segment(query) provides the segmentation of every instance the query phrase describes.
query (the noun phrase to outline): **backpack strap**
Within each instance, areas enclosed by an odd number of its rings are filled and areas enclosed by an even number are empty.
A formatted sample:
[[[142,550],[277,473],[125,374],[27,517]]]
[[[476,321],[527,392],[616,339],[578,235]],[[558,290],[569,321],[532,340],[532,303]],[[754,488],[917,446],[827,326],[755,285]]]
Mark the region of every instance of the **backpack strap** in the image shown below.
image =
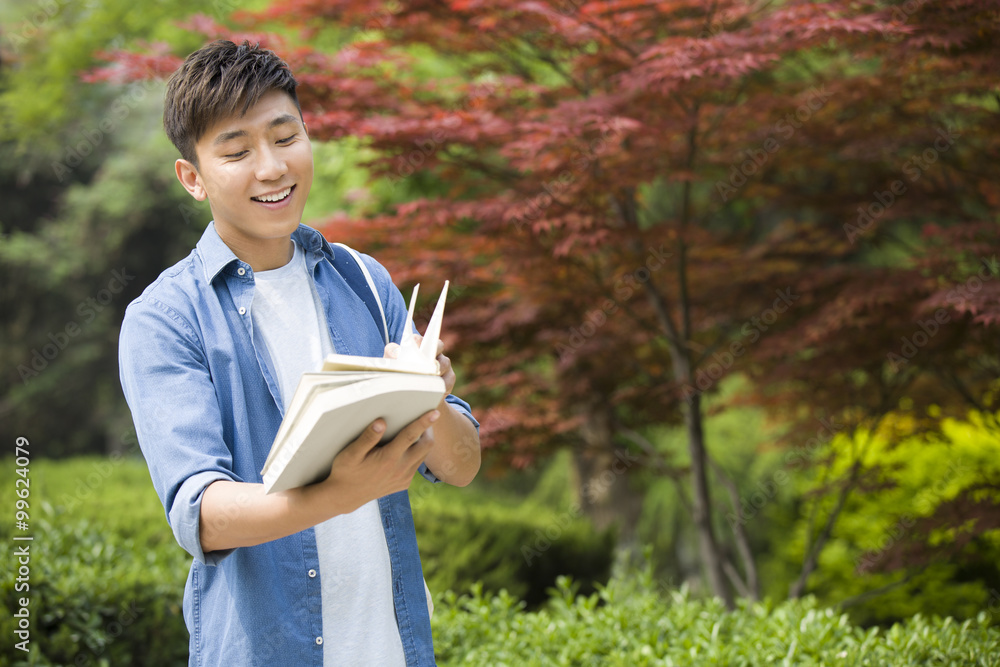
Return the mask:
[[[358,296],[365,304],[372,316],[377,327],[380,323],[385,345],[390,342],[388,329],[383,307],[374,282],[369,271],[358,253],[349,247],[341,243],[331,243],[334,253],[333,266]]]

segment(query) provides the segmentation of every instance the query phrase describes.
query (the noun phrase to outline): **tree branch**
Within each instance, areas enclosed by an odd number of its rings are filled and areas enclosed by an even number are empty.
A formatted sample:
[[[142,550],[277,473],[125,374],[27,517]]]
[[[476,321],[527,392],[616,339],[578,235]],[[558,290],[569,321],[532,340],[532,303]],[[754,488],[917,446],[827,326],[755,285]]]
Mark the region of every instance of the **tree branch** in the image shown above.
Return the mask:
[[[911,572],[899,580],[875,589],[869,590],[840,602],[836,605],[839,611],[854,606],[874,597],[878,596],[904,585],[913,579],[917,574],[917,572]]]
[[[681,333],[683,342],[689,340],[691,336],[690,302],[687,278],[687,265],[685,231],[691,219],[691,180],[685,180],[682,189],[682,203],[680,221],[680,232],[678,236],[678,283],[679,305],[682,322],[682,328]],[[698,115],[700,107],[699,103],[695,103],[692,113],[692,124],[687,137],[688,151],[685,168],[689,173],[693,170],[697,149]]]
[[[676,480],[683,474],[682,471],[669,465],[666,461],[664,455],[656,450],[655,446],[647,439],[636,431],[627,427],[619,425],[617,429],[617,433],[623,436],[638,446],[646,455],[648,461],[652,464],[654,468],[663,473],[668,477]]]
[[[743,581],[738,572],[728,558],[723,559],[723,569],[728,578],[741,597],[756,600],[760,597],[753,594],[747,584]]]
[[[731,524],[736,544],[746,573],[746,584],[742,587],[746,592],[741,594],[754,600],[760,600],[760,592],[758,576],[755,561],[743,521],[737,520]],[[735,515],[738,520],[741,516],[740,500],[738,490],[735,484],[716,461],[709,456],[708,461],[712,469],[727,491]]]
[[[670,346],[672,356],[686,354],[684,342],[670,314],[670,307],[664,295],[656,287],[651,278],[645,284],[645,290],[664,334]],[[639,228],[637,215],[635,215],[634,190],[630,189],[625,192],[621,198],[612,196],[619,209],[623,222],[633,230],[637,237],[632,240],[631,246],[634,253],[641,254],[644,249],[639,239],[641,232]],[[677,381],[683,381],[688,378],[677,377]]]
[[[860,452],[855,459],[852,465],[850,475],[842,487],[836,503],[823,528],[809,548],[799,576],[790,588],[789,598],[798,598],[804,593],[808,577],[817,566],[819,554],[831,536],[835,524],[851,492],[855,488],[861,473],[862,464],[868,447],[873,440],[875,432],[884,414],[884,411],[874,421],[868,433]]]
[[[579,93],[585,97],[589,96],[591,90],[573,78],[551,54],[543,52],[530,42],[520,35],[512,35],[513,38],[526,45],[538,60],[548,65],[554,71],[562,77]]]

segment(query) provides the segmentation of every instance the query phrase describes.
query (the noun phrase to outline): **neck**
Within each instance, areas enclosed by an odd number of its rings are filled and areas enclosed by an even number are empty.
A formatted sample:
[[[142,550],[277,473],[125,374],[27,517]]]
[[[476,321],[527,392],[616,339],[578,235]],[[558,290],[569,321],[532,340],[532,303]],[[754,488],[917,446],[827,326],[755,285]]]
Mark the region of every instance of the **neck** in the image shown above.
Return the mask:
[[[272,239],[252,239],[226,233],[222,230],[217,230],[219,236],[238,258],[250,265],[251,269],[255,272],[266,271],[276,269],[286,265],[292,258],[294,254],[294,245],[291,240],[290,235]]]

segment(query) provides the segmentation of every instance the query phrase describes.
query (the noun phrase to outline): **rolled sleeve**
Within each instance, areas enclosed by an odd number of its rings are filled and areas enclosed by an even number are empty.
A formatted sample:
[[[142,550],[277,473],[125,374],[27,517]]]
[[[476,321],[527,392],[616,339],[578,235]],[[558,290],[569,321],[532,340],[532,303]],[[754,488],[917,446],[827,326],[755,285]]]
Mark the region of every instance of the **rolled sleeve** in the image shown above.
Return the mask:
[[[471,406],[464,400],[456,396],[449,394],[445,399],[446,402],[453,406],[470,420],[476,429],[478,434],[480,426],[479,422],[473,417],[471,410]]]
[[[235,550],[234,549],[218,550],[207,553],[203,552],[200,539],[200,513],[202,497],[208,486],[215,481],[226,480],[232,481],[232,477],[216,471],[205,471],[193,475],[185,479],[174,498],[174,501],[168,513],[168,521],[178,544],[188,552],[196,560],[207,565],[216,565]]]
[[[242,481],[232,471],[232,453],[224,442],[219,405],[201,344],[194,329],[177,312],[157,301],[147,299],[132,303],[126,311],[120,335],[119,358],[122,387],[132,414],[140,447],[146,460],[154,487],[164,507],[167,520],[178,543],[199,562],[215,565],[232,551],[203,552],[200,541],[200,511],[203,494],[208,485],[217,480]]]

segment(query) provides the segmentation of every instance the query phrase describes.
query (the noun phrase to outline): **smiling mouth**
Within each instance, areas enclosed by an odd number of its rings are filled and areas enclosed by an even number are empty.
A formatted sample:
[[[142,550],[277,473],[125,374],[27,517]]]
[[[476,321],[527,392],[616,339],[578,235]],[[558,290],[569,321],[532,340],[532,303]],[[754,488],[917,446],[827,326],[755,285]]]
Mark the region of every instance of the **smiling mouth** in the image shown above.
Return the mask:
[[[291,186],[283,190],[272,194],[270,194],[250,198],[254,201],[265,203],[274,203],[282,201],[290,195],[295,186]]]

